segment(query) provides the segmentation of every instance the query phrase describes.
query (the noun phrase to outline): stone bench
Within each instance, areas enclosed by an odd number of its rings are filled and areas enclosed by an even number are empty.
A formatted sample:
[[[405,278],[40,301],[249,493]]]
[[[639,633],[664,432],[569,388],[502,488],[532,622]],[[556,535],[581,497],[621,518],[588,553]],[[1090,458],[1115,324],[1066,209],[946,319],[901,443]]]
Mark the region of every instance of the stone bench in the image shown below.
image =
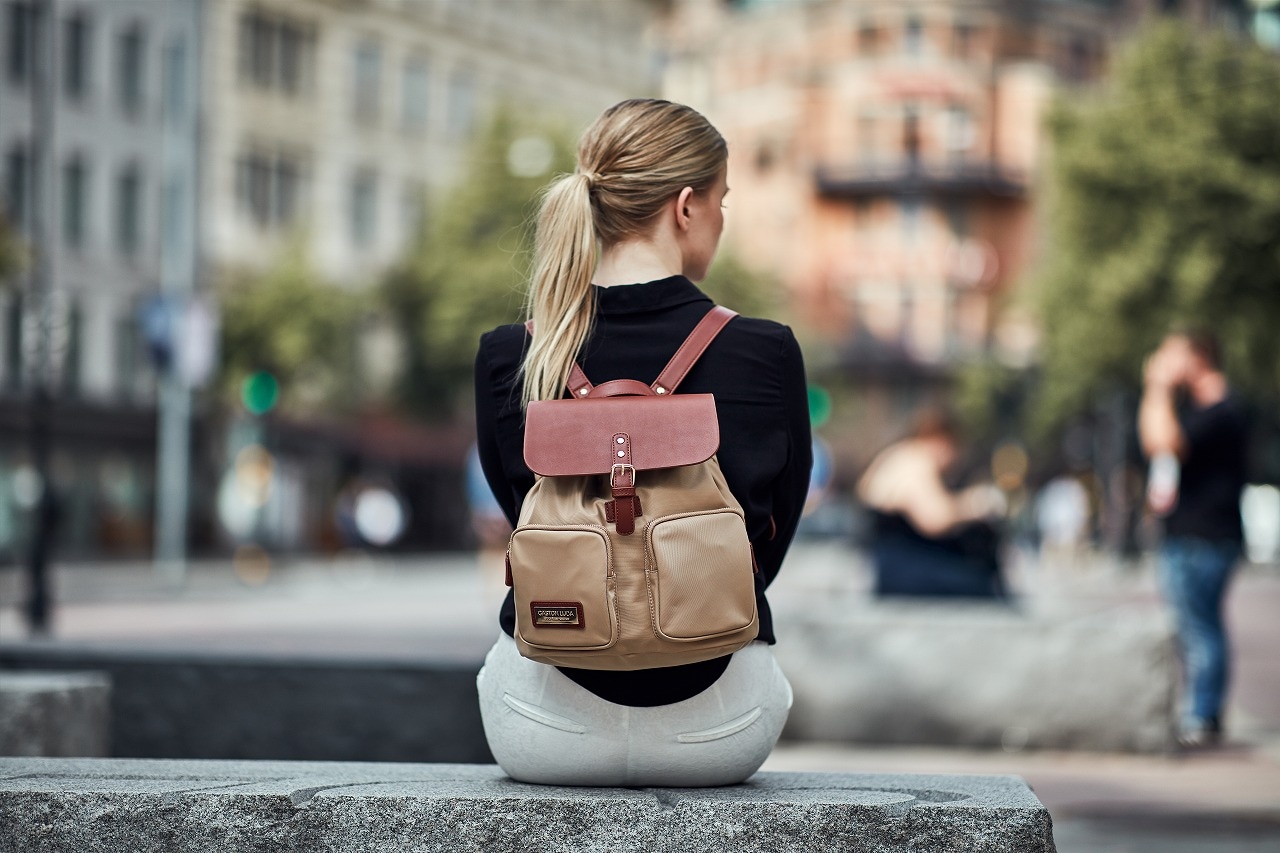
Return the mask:
[[[533,786],[513,782],[493,765],[0,758],[0,851],[61,851],[110,850],[239,853],[251,851],[328,851],[332,853],[391,851],[640,851],[646,853],[716,851],[901,851],[1036,852],[1054,850],[1050,815],[1021,779],[1009,776],[951,776],[810,773],[760,773],[741,786],[707,789],[600,789]]]
[[[108,676],[100,672],[0,671],[0,756],[105,756],[110,754],[110,721],[111,683]]]
[[[1075,749],[1162,752],[1175,748],[1176,652],[1172,625],[1154,604],[1115,604],[1074,609],[1070,606],[1017,608],[959,601],[874,603],[851,596],[809,597],[774,608],[780,638],[776,654],[794,689],[795,701],[784,736],[792,739],[982,747]]]

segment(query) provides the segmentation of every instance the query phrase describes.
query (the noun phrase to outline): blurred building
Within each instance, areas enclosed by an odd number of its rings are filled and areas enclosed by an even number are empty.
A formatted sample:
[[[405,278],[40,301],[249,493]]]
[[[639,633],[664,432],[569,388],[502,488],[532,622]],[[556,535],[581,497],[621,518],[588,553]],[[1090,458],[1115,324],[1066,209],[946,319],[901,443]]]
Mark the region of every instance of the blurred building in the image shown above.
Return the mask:
[[[560,0],[373,0],[357,4],[324,0],[224,0],[207,5],[204,102],[206,111],[205,261],[213,266],[267,262],[292,232],[305,232],[315,264],[328,276],[354,285],[366,280],[395,257],[424,214],[464,173],[467,143],[475,127],[499,102],[572,124],[584,123],[612,102],[656,89],[654,66],[645,39],[657,5],[649,0],[612,0],[603,4]]]
[[[25,276],[0,286],[0,555],[12,548],[34,481],[26,448],[29,392],[37,381],[47,382],[61,401],[53,410],[50,428],[55,437],[52,465],[63,498],[60,525],[63,539],[129,551],[149,545],[148,517],[155,441],[154,371],[145,351],[139,313],[146,298],[160,290],[166,200],[160,150],[185,75],[192,75],[198,34],[182,3],[117,0],[113,2],[6,2],[0,6],[0,155],[3,159],[3,211],[20,235],[29,240],[43,223],[45,274],[38,283]],[[42,132],[35,98],[44,97],[50,116]],[[40,358],[41,345],[47,345],[50,359]]]
[[[667,33],[666,93],[704,109],[730,142],[730,186],[726,242],[749,263],[771,271],[785,284],[794,318],[829,342],[841,367],[865,388],[857,447],[842,448],[859,460],[885,441],[929,390],[946,383],[955,364],[991,354],[1022,365],[1037,342],[1033,325],[1001,308],[1035,256],[1038,238],[1035,196],[1046,149],[1041,120],[1052,95],[1099,79],[1117,38],[1153,13],[1181,14],[1206,24],[1242,29],[1248,20],[1243,2],[1008,0],[675,0]]]
[[[45,342],[54,356],[53,473],[64,502],[59,538],[62,553],[139,553],[151,546],[159,399],[157,362],[173,354],[152,345],[174,310],[183,315],[193,299],[215,302],[218,284],[229,270],[267,265],[291,239],[302,239],[314,264],[329,278],[359,288],[393,260],[446,189],[461,179],[470,134],[502,101],[559,120],[582,124],[616,99],[656,91],[657,67],[647,40],[659,0],[363,0],[3,0],[0,4],[0,182],[4,213],[26,241],[36,235],[37,210],[43,210],[45,275],[0,284],[0,560],[17,545],[31,473],[27,445],[36,354]],[[423,442],[404,428],[380,424],[377,442],[329,423],[304,432],[305,456],[278,468],[293,478],[277,493],[325,497],[373,445],[389,458]],[[230,446],[196,401],[195,538],[211,541],[217,477]],[[301,500],[296,508],[271,507],[280,541],[295,548],[315,545],[312,522],[280,514],[314,512]],[[37,132],[36,80],[45,43],[52,48],[42,103],[48,108],[47,131]],[[445,519],[428,544],[447,544],[462,526]],[[418,483],[405,488],[437,500],[446,486]],[[192,138],[174,128],[194,111]],[[462,453],[451,464],[461,493]]]
[[[993,336],[993,305],[1026,264],[1033,243],[1031,191],[1043,149],[1039,120],[1054,84],[1089,81],[1103,71],[1112,16],[1098,3],[888,2],[721,3],[691,0],[684,11],[706,19],[682,29],[689,42],[677,48],[666,79],[671,94],[704,105],[730,140],[733,191],[727,239],[747,260],[775,271],[786,283],[799,320],[846,346],[854,359],[940,363],[986,348]]]

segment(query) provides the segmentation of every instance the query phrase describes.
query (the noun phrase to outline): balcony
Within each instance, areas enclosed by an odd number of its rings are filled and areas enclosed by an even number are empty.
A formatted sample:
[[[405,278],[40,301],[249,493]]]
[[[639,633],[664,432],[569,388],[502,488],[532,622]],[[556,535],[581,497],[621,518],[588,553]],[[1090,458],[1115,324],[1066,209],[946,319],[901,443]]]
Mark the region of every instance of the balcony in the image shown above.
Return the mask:
[[[1023,173],[1000,168],[995,162],[967,162],[951,165],[935,166],[908,159],[901,162],[846,166],[818,166],[815,170],[815,180],[819,194],[828,198],[857,199],[890,196],[951,197],[985,197],[1001,199],[1021,199],[1027,196],[1029,181]]]

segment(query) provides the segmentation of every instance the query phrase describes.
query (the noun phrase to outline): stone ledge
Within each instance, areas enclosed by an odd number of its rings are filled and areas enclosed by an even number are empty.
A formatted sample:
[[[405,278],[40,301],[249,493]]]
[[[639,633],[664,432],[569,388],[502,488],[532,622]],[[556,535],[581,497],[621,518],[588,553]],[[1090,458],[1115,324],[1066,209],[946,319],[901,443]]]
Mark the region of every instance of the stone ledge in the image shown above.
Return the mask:
[[[105,756],[110,754],[110,725],[111,679],[101,672],[22,672],[0,671],[0,756]]]
[[[780,642],[776,648],[779,662],[791,683],[796,698],[783,736],[803,740],[1041,749],[1072,749],[1163,753],[1175,749],[1177,667],[1173,628],[1165,614],[1153,604],[1124,604],[1084,610],[1062,609],[1046,612],[956,601],[883,602],[871,607],[833,597],[805,609],[774,607]]]
[[[246,851],[328,851],[335,853],[386,851],[632,851],[684,853],[737,851],[945,851],[1049,853],[1054,850],[1050,814],[1018,777],[812,773],[760,773],[741,786],[707,789],[600,789],[533,786],[513,782],[493,765],[0,758],[0,851],[167,851],[235,853]]]

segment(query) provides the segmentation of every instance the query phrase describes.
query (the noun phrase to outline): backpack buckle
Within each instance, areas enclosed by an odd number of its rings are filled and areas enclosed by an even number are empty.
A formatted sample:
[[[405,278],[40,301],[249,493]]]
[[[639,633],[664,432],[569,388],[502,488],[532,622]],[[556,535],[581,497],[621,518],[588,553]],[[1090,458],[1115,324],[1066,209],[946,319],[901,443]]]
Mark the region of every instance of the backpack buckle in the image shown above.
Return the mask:
[[[621,535],[631,535],[634,531],[634,518],[643,514],[635,488],[636,480],[636,472],[634,466],[628,463],[615,463],[611,466],[610,479],[610,487],[612,499],[606,505],[606,519],[615,523],[615,530]]]

